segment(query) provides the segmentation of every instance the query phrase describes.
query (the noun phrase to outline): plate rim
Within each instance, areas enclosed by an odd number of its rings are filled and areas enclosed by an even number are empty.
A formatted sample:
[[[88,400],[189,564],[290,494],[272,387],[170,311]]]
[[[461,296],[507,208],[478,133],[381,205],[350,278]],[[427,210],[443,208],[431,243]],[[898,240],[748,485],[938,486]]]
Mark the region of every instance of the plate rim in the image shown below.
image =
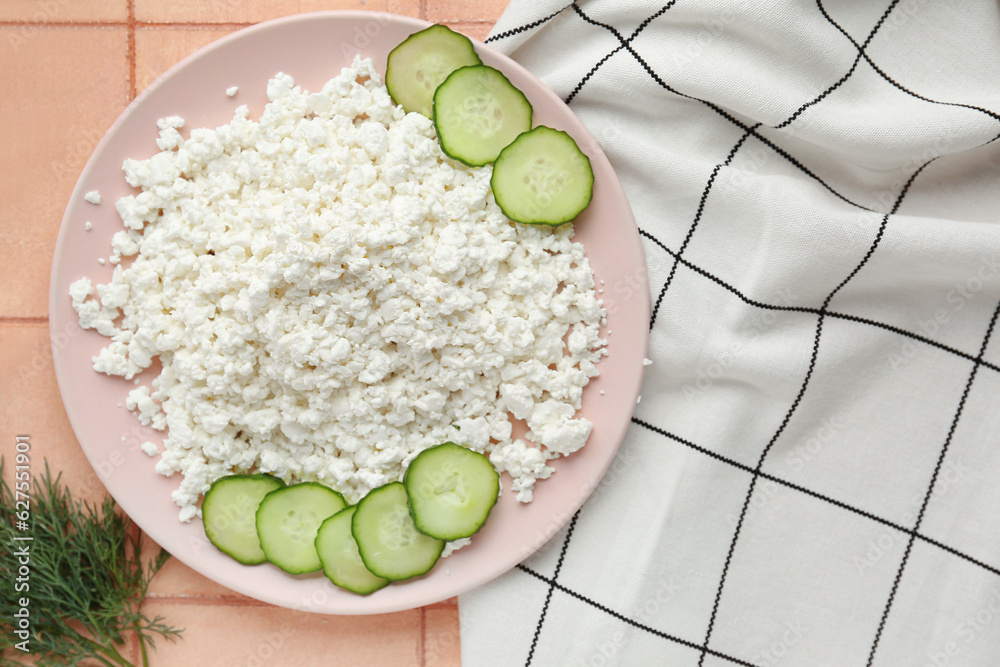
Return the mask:
[[[364,20],[382,20],[410,27],[415,31],[435,23],[427,20],[388,12],[361,10],[322,10],[293,14],[266,20],[230,33],[187,55],[164,72],[134,98],[107,129],[78,176],[59,225],[50,274],[49,303],[49,332],[54,368],[62,402],[77,441],[106,491],[125,513],[129,514],[100,474],[71,414],[67,373],[63,359],[68,350],[54,344],[66,312],[66,296],[57,277],[68,242],[67,230],[86,188],[87,177],[96,169],[98,158],[122,126],[126,125],[145,100],[168,81],[210,52],[225,49],[232,43],[275,28],[317,19],[339,21]],[[381,603],[377,595],[365,597],[365,607],[347,611],[290,604],[287,599],[260,593],[245,587],[234,586],[228,578],[223,580],[187,559],[175,555],[181,562],[219,585],[261,601],[283,607],[332,615],[365,615],[414,609],[459,595],[500,577],[547,543],[544,539],[514,562],[497,571],[491,571],[442,592],[438,597],[415,604],[403,604]],[[650,313],[646,260],[631,205],[607,156],[576,114],[544,83],[519,63],[480,40],[470,37],[477,49],[486,48],[492,57],[500,56],[506,66],[518,70],[520,75],[537,81],[550,97],[558,100],[576,122],[592,150],[597,150],[604,161],[608,163],[613,179],[601,187],[610,187],[609,197],[624,204],[624,220],[617,221],[635,231],[630,243],[639,261],[636,271],[641,273],[639,302],[644,311],[644,322],[648,325]],[[594,488],[559,506],[567,509],[567,516],[557,528],[564,527],[590,496],[614,459],[624,440],[630,421],[624,418],[607,437],[613,446],[602,467],[595,472]],[[632,399],[638,398],[645,370],[640,367],[634,379]],[[648,348],[649,332],[646,325],[641,334],[643,356]],[[134,522],[151,540],[156,541],[146,527]],[[336,66],[331,67],[331,77]]]

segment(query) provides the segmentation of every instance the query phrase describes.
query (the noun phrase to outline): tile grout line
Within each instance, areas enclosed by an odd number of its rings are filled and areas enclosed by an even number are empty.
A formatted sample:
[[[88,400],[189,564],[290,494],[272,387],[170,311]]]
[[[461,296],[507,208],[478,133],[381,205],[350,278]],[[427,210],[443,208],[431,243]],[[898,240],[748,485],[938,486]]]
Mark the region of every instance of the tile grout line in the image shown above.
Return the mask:
[[[246,27],[257,25],[258,21],[230,21],[212,22],[139,20],[132,16],[125,20],[85,21],[32,21],[0,20],[0,27],[64,28],[127,28],[131,26],[146,28],[158,28],[163,27],[193,29],[207,29],[233,27]],[[461,24],[495,24],[493,19],[455,17],[451,18],[437,18],[437,22]],[[418,17],[427,20],[427,9],[422,7],[418,12]]]
[[[98,28],[127,28],[133,25],[137,27],[200,29],[206,29],[235,27],[240,28],[255,25],[255,21],[235,22],[203,22],[139,20],[133,17],[132,20],[82,21],[20,21],[0,20],[0,27],[29,27],[38,29],[47,28],[79,28],[83,29]]]
[[[230,595],[222,594],[175,594],[151,592],[147,594],[146,600],[168,604],[185,605],[197,605],[204,604],[209,605],[232,606],[271,607],[275,605],[248,597],[235,594]],[[456,604],[443,602],[427,604],[419,609],[445,610],[455,608]]]
[[[130,101],[135,99],[137,94],[136,73],[136,30],[135,7],[135,0],[127,0],[128,19],[127,26],[127,56],[129,67],[129,91]]]
[[[116,20],[98,21],[32,21],[0,20],[0,27],[21,27],[44,28],[105,28],[109,27],[114,28],[126,27],[128,25],[127,21]]]
[[[146,600],[167,604],[173,604],[181,606],[190,605],[198,606],[202,605],[234,607],[269,607],[276,606],[253,598],[221,595],[167,595],[155,593],[148,593]]]
[[[427,627],[426,620],[426,607],[419,608],[419,631],[417,641],[417,664],[421,667],[426,667],[426,631]]]
[[[252,26],[257,24],[254,22],[206,22],[202,23],[194,22],[168,22],[146,21],[135,20],[135,26],[138,28],[167,28],[193,30],[234,29],[238,29]]]
[[[5,325],[47,325],[49,321],[48,316],[0,316],[0,326]]]

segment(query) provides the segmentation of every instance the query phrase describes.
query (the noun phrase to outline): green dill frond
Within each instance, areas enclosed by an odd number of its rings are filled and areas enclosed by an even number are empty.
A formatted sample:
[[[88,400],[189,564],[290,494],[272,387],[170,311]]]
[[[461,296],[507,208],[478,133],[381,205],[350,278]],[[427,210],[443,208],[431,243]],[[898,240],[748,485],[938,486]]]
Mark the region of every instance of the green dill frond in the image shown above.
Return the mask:
[[[173,640],[182,632],[166,624],[160,617],[150,619],[141,610],[151,580],[170,556],[164,549],[146,564],[141,555],[141,534],[128,517],[118,511],[110,496],[98,505],[74,499],[61,481],[61,474],[54,477],[46,460],[44,474],[34,476],[30,492],[30,516],[28,531],[17,530],[17,497],[4,476],[4,461],[0,456],[0,578],[7,582],[15,582],[20,564],[16,550],[28,544],[29,555],[28,591],[18,592],[13,585],[0,586],[0,667],[18,664],[14,621],[22,596],[30,601],[30,649],[39,667],[74,665],[93,659],[106,666],[132,666],[121,653],[132,634],[138,639],[145,666],[148,647],[153,648],[156,635]],[[18,537],[31,537],[30,541],[14,539]]]

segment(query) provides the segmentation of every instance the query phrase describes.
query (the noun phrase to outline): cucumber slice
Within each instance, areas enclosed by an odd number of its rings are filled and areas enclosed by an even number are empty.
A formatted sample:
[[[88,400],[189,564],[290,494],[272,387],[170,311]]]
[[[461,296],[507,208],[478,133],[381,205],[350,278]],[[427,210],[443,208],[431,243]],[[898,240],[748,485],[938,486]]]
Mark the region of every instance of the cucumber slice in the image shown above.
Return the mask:
[[[441,147],[446,154],[470,166],[482,166],[494,161],[502,150],[520,134],[531,129],[532,107],[523,93],[518,89],[497,69],[484,65],[474,65],[456,69],[438,86],[433,99],[434,119]]]
[[[433,538],[418,531],[410,514],[406,490],[402,482],[392,482],[369,492],[357,505],[352,521],[352,533],[356,541],[361,558],[366,568],[375,575],[390,580],[402,580],[422,575],[430,570],[438,560],[444,548],[444,541]]]
[[[233,474],[216,480],[205,493],[201,508],[205,533],[210,542],[217,548],[242,564],[253,565],[265,562],[266,557],[259,544],[254,517],[259,504],[266,494],[285,485],[281,480],[266,474]]]
[[[385,82],[388,91],[393,100],[408,112],[418,112],[432,119],[434,92],[449,74],[460,67],[481,64],[470,39],[442,25],[436,24],[411,35],[388,54]]]
[[[322,566],[315,546],[316,534],[323,521],[344,508],[347,504],[341,494],[317,482],[304,482],[280,488],[269,493],[262,500],[256,512],[256,528],[261,548],[269,561],[290,574],[300,574],[319,570]]]
[[[426,449],[413,459],[403,478],[415,526],[420,531],[435,538],[448,541],[469,537],[483,526],[497,500],[499,492],[499,474],[485,455],[450,442]]]
[[[325,576],[336,586],[361,595],[368,595],[388,585],[389,581],[373,574],[365,567],[358,550],[357,544],[352,534],[352,521],[357,505],[346,508],[326,519],[321,525],[317,533],[315,544]]]
[[[522,134],[503,150],[495,162],[491,182],[496,202],[507,217],[520,223],[556,225],[571,221],[587,207],[592,199],[594,178],[589,159],[567,133],[543,125]]]

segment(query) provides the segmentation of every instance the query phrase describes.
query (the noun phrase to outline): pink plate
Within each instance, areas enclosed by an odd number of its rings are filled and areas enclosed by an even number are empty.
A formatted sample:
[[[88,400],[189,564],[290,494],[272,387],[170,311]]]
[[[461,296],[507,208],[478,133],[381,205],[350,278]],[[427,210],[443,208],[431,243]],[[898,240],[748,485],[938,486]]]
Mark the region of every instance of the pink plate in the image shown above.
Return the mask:
[[[58,382],[70,421],[87,457],[118,504],[154,540],[196,571],[240,593],[277,605],[329,614],[383,613],[418,607],[463,593],[507,571],[543,545],[583,503],[608,468],[622,440],[638,396],[648,336],[649,307],[644,258],[637,228],[623,191],[602,149],[566,105],[523,67],[479,42],[474,45],[485,63],[501,69],[526,95],[535,108],[535,122],[568,131],[591,158],[595,174],[594,201],[577,222],[577,239],[584,244],[597,278],[604,281],[609,330],[613,329],[601,375],[585,389],[582,414],[595,424],[588,445],[576,454],[555,462],[556,474],[536,486],[534,502],[520,505],[507,490],[471,546],[440,562],[427,576],[394,584],[366,598],[340,590],[319,574],[291,576],[270,565],[242,566],[216,550],[206,541],[200,520],[182,524],[170,495],[180,480],[157,475],[153,460],[138,448],[145,441],[162,442],[162,434],[143,427],[123,405],[132,383],[94,372],[91,359],[109,340],[92,331],[81,331],[67,292],[71,282],[87,275],[95,284],[109,282],[113,266],[95,261],[110,254],[110,236],[123,228],[113,203],[132,191],[120,171],[124,158],[146,159],[156,152],[157,120],[175,114],[186,119],[186,129],[227,124],[237,106],[246,103],[257,118],[266,103],[266,81],[280,71],[290,74],[306,90],[318,90],[359,52],[372,59],[383,74],[388,51],[428,22],[389,14],[354,11],[333,11],[297,15],[256,25],[225,37],[180,62],[135,99],[101,141],[76,184],[59,233],[51,279],[50,326]],[[97,189],[104,199],[98,206],[86,201],[83,194]],[[235,97],[225,95],[230,86],[240,87]],[[151,368],[141,379],[148,384],[155,372]]]

